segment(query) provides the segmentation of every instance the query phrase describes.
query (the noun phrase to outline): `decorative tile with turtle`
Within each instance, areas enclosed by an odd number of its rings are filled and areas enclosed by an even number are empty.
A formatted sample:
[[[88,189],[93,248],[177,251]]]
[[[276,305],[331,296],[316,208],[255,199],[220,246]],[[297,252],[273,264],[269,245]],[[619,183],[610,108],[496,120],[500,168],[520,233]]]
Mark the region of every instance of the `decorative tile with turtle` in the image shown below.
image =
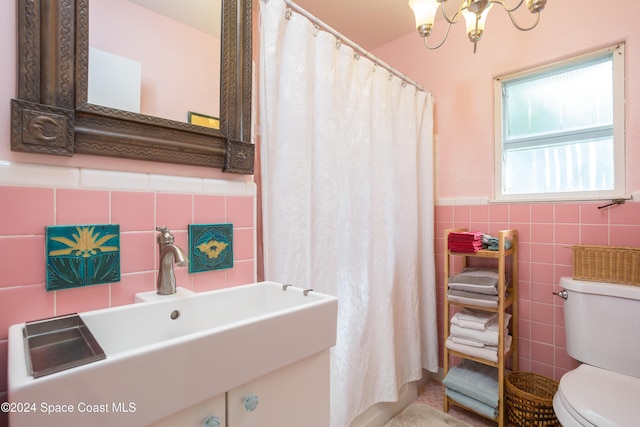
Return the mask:
[[[120,282],[120,236],[118,224],[91,224],[93,225],[47,226],[45,230],[46,252],[46,290],[50,291],[98,284]]]
[[[190,224],[189,229],[189,272],[193,273],[216,270],[233,268],[233,224]]]

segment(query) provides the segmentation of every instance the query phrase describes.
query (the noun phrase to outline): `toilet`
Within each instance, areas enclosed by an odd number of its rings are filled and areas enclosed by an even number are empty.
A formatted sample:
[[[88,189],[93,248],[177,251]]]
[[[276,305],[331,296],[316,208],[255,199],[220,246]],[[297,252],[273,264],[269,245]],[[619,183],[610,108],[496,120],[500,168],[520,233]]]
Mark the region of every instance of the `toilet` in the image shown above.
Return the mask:
[[[640,287],[636,286],[584,281],[564,277],[559,280],[564,292],[559,293],[564,300],[564,313],[566,332],[566,343],[568,354],[582,363],[579,367],[566,373],[560,380],[558,389],[553,399],[553,407],[558,419],[563,426],[631,427],[640,425]]]

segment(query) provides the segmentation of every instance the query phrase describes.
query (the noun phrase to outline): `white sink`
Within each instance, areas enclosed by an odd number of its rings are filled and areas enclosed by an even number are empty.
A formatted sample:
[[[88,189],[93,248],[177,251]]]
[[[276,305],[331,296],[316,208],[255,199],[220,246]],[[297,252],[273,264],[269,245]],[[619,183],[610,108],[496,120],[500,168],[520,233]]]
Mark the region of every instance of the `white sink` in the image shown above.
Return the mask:
[[[16,403],[34,403],[32,413],[9,414],[12,427],[29,426],[53,422],[57,425],[75,425],[90,418],[92,425],[122,425],[141,426],[166,417],[335,345],[337,318],[337,298],[316,292],[304,293],[302,289],[271,282],[263,282],[244,286],[136,304],[79,314],[106,354],[106,359],[36,378],[28,373],[23,335],[24,324],[13,325],[9,330],[9,356],[8,371],[9,401]],[[88,408],[97,410],[92,413],[80,412]],[[56,417],[46,412],[52,408]],[[61,413],[65,409],[73,413]]]

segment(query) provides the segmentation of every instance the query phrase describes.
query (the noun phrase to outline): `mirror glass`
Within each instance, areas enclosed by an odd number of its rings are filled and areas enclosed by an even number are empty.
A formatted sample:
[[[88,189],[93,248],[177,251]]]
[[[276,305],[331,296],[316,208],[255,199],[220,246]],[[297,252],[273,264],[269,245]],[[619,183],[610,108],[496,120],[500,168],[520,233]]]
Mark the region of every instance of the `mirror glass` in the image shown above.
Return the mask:
[[[221,37],[221,0],[91,0],[89,10],[89,56],[88,103],[176,121],[216,127],[220,113]]]

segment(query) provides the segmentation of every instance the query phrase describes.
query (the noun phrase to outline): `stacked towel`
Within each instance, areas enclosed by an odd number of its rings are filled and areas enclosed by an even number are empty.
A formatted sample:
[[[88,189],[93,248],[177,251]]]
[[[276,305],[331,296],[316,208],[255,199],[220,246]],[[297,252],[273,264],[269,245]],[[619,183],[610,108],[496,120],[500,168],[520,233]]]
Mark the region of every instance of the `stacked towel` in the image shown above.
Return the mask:
[[[452,368],[448,373],[443,382],[445,386],[445,393],[455,401],[478,412],[494,419],[498,413],[499,397],[498,374],[499,369],[468,360],[464,360],[457,366]]]
[[[504,330],[500,332],[498,316],[496,313],[486,313],[464,308],[450,318],[450,332],[445,344],[449,349],[473,356],[480,357],[487,360],[497,362],[498,358],[498,348],[500,333],[504,333],[504,353],[509,352],[512,339],[510,335],[508,326],[511,318],[511,313],[505,313]]]
[[[476,232],[450,232],[448,236],[448,249],[454,252],[474,253],[481,249],[482,249],[482,232],[478,231]]]
[[[449,289],[453,289],[470,292],[492,295],[498,295],[498,272],[494,269],[466,267],[457,275],[449,277],[448,283]]]
[[[460,274],[448,278],[448,292],[447,297],[448,301],[475,305],[483,307],[497,307],[499,298],[498,291],[498,274],[495,269],[479,268],[474,268],[468,267],[463,269]]]
[[[489,323],[484,330],[473,329],[464,326],[460,326],[460,321],[457,317],[459,313],[458,313],[451,318],[450,334],[452,337],[475,341],[478,344],[473,346],[482,347],[489,345],[498,345],[499,333],[499,322],[496,314],[496,318]],[[505,328],[508,332],[508,324],[511,317],[511,313],[505,313]],[[463,309],[469,311],[471,310]]]
[[[487,234],[483,234],[482,239],[483,247],[489,250],[498,251],[499,249],[499,239]],[[506,239],[504,245],[506,250],[510,249],[512,245],[512,242]]]
[[[498,362],[498,346],[494,346],[476,347],[468,345],[456,343],[449,337],[445,343],[448,349],[490,361],[494,362]],[[512,343],[512,336],[510,335],[505,336],[505,353],[509,351]]]
[[[448,294],[448,300],[451,302],[455,302],[463,304],[469,304],[478,306],[483,307],[497,307],[499,299],[497,295],[474,294],[474,293],[464,291],[460,291],[449,289]]]
[[[465,308],[455,314],[451,319],[451,323],[465,328],[483,331],[497,318],[497,313],[478,311]]]

